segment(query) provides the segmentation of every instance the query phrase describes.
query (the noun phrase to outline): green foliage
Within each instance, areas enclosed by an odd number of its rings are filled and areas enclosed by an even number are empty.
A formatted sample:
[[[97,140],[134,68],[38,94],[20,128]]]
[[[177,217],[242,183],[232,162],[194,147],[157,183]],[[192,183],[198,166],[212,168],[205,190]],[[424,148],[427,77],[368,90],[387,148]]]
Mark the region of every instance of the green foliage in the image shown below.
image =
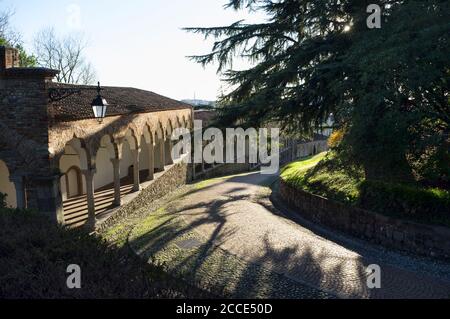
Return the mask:
[[[358,206],[374,211],[398,217],[426,223],[440,224],[450,226],[450,192],[441,189],[431,188],[420,188],[407,185],[382,183],[384,182],[364,181],[361,185],[360,196]]]
[[[215,110],[215,106],[211,105],[210,105],[204,104],[206,105],[194,105],[193,108],[195,110]]]
[[[28,55],[22,45],[20,34],[12,30],[10,24],[10,19],[14,13],[5,9],[0,12],[0,46],[13,47],[19,50],[19,54],[20,64],[21,67],[33,67],[37,65],[37,58],[33,55]]]
[[[315,194],[332,199],[352,204],[354,204],[359,196],[359,186],[363,179],[363,175],[360,169],[355,168],[341,160],[334,152],[329,152],[326,157],[322,155],[310,164],[301,160],[290,164],[284,168],[281,177],[286,183],[294,187],[300,188]]]
[[[25,50],[22,45],[18,45],[15,47],[19,50],[20,66],[23,67],[36,67],[38,63],[37,62],[37,57],[34,55],[29,55]]]
[[[363,165],[366,170],[366,177],[370,179],[409,181],[413,180],[412,159],[419,161],[425,160],[431,148],[442,148],[450,130],[450,109],[446,97],[449,91],[450,43],[448,37],[450,33],[450,6],[448,1],[418,1],[412,0],[393,7],[381,29],[355,33],[351,50],[345,56],[344,63],[351,67],[352,77],[347,81],[345,90],[351,92],[353,103],[348,121],[350,128],[346,141],[346,149],[350,151],[353,158]],[[440,162],[436,169],[444,168],[445,163]],[[423,175],[420,169],[416,169],[416,175]]]
[[[96,236],[90,236],[81,229],[67,229],[56,226],[48,220],[35,213],[4,209],[0,209],[0,298],[159,298],[190,297],[195,296],[184,292],[182,282],[173,280],[158,267],[151,266],[138,258],[126,247],[118,248]],[[69,264],[76,264],[80,266],[82,271],[82,289],[69,290],[66,285],[67,274],[66,269]]]
[[[424,119],[414,128],[413,133],[416,137],[412,145],[412,151],[409,155],[412,168],[418,180],[425,184],[450,189],[450,134],[444,130],[445,124],[440,121],[432,121]]]
[[[280,175],[283,180],[295,186],[304,176],[307,170],[317,165],[321,160],[325,158],[326,153],[321,153],[314,156],[308,157],[295,162],[290,163],[283,167]]]
[[[33,67],[37,66],[37,58],[33,55],[29,55],[25,50],[21,44],[13,45],[11,45],[11,44],[7,39],[0,37],[0,46],[6,46],[13,47],[19,50],[19,54],[20,64],[21,67]]]
[[[252,127],[268,122],[277,122],[289,130],[309,132],[323,124],[331,112],[339,126],[346,126],[348,130],[340,149],[356,164],[363,166],[366,178],[394,181],[411,181],[415,178],[435,175],[440,181],[448,179],[448,166],[444,161],[448,156],[448,145],[443,142],[450,132],[450,110],[448,99],[450,80],[450,40],[450,2],[441,0],[377,1],[383,9],[382,29],[369,29],[366,24],[368,1],[281,0],[276,2],[267,0],[231,0],[227,6],[236,10],[245,8],[263,12],[268,16],[268,21],[257,24],[246,24],[242,21],[223,27],[186,29],[216,40],[211,53],[191,58],[202,65],[217,62],[226,80],[234,89],[221,98],[219,112],[220,122],[227,126],[238,122]],[[246,70],[232,70],[232,61],[237,58],[247,59],[254,66]],[[423,159],[433,164],[413,167],[412,160],[419,161]],[[430,148],[437,149],[436,156],[430,154]]]
[[[348,45],[348,35],[343,32],[346,24],[345,19],[341,22],[337,21],[336,17],[345,15],[344,9],[365,12],[363,3],[353,4],[348,1],[333,5],[325,1],[306,1],[286,0],[278,2],[266,1],[230,1],[228,7],[239,9],[246,7],[252,10],[265,12],[270,18],[267,22],[256,24],[245,24],[242,20],[225,27],[203,28],[187,28],[188,31],[202,34],[207,38],[211,37],[216,40],[211,53],[191,58],[203,65],[218,61],[218,71],[224,73],[225,80],[235,89],[221,99],[221,122],[225,125],[241,122],[254,126],[269,122],[281,122],[285,128],[300,129],[309,133],[311,129],[311,124],[321,124],[326,121],[335,103],[335,98],[331,94],[331,82],[337,81],[342,72],[339,68],[338,56]],[[255,66],[246,70],[239,71],[231,69],[233,60],[237,57],[247,60]]]
[[[335,152],[331,152],[314,166],[304,164],[300,161],[289,164],[284,170],[281,177],[288,185],[334,200],[386,215],[424,223],[450,226],[450,192],[443,189],[414,186],[408,184],[390,183],[379,181],[366,181],[361,167],[352,165]]]

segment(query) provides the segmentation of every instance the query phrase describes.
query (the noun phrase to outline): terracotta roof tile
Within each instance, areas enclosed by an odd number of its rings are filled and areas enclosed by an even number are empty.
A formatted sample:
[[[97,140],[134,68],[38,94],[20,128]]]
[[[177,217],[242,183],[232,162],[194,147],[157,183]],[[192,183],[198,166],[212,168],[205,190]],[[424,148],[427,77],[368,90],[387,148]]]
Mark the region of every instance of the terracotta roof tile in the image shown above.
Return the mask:
[[[107,109],[107,116],[121,115],[135,113],[152,112],[192,108],[190,105],[185,103],[162,96],[152,92],[133,88],[121,87],[102,87],[101,95],[104,97],[109,105]],[[73,85],[57,83],[51,83],[49,86],[49,91],[56,88],[81,89],[81,93],[72,94],[60,100],[49,102],[49,114],[53,117],[55,121],[69,121],[92,118],[93,116],[91,105],[92,100],[96,97],[97,93],[94,86],[89,86]]]

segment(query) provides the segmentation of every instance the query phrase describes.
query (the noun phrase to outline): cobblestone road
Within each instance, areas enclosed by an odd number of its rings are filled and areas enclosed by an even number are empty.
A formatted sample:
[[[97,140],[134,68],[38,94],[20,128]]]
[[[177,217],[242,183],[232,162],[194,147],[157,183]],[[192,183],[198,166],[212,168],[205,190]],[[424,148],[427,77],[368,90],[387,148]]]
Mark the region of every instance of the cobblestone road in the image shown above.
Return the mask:
[[[247,262],[261,264],[266,268],[289,279],[342,298],[450,298],[450,265],[446,263],[413,257],[376,247],[366,243],[340,235],[307,222],[275,200],[275,206],[269,198],[270,190],[267,186],[276,178],[253,173],[213,181],[183,198],[181,206],[177,208],[190,229],[201,235],[210,245],[219,247]],[[366,267],[372,264],[380,265],[382,273],[380,289],[367,289]]]

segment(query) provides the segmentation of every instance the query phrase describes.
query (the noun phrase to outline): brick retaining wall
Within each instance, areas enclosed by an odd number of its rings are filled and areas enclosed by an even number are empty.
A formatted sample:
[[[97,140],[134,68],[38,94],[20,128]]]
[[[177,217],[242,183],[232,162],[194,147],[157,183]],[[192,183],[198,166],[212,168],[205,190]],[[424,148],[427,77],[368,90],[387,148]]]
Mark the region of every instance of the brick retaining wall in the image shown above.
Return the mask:
[[[367,240],[373,243],[400,250],[416,254],[444,259],[450,259],[450,229],[445,227],[420,224],[395,218],[385,216],[369,211],[353,207],[334,201],[291,187],[281,180],[280,183],[280,195],[288,204],[298,210],[299,214],[303,217],[309,220],[343,232],[353,236]]]

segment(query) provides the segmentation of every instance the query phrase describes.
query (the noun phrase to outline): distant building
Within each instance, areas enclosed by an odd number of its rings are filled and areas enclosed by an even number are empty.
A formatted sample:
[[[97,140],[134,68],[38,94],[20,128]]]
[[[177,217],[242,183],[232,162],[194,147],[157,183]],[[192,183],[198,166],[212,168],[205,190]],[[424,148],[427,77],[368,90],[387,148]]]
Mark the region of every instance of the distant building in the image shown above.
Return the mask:
[[[187,100],[182,100],[182,102],[189,104],[195,107],[199,107],[203,106],[214,107],[216,106],[216,102],[215,101],[211,101],[196,99],[185,99]]]

